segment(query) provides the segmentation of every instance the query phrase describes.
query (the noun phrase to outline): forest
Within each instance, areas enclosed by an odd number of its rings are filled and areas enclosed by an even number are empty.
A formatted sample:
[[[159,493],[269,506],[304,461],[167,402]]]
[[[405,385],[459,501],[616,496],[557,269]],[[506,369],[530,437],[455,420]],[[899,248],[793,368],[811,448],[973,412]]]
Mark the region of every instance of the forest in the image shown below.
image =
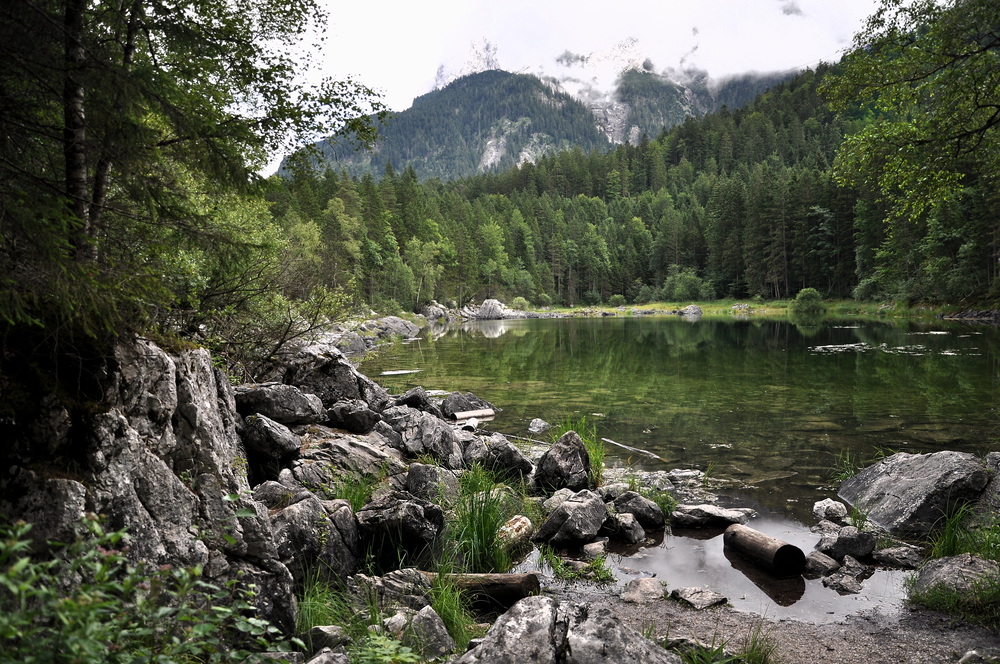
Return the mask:
[[[6,348],[75,347],[129,331],[194,339],[246,371],[295,337],[363,305],[385,313],[416,308],[429,299],[460,304],[488,297],[523,298],[539,306],[793,296],[807,286],[833,298],[994,306],[1000,294],[1000,139],[1000,7],[986,0],[882,2],[841,62],[800,73],[739,108],[723,108],[613,149],[575,146],[505,170],[448,180],[422,176],[404,158],[359,176],[332,168],[288,169],[283,177],[257,177],[269,155],[284,154],[347,130],[365,147],[374,146],[387,111],[373,92],[356,81],[325,81],[315,88],[301,88],[292,52],[307,26],[326,20],[317,4],[309,1],[287,16],[275,0],[235,6],[220,14],[213,3],[195,1],[180,24],[167,5],[143,2],[113,7],[69,0],[13,1],[0,11],[0,231],[0,335]],[[523,79],[497,73],[497,90]],[[502,104],[502,96],[479,89],[475,94]],[[650,87],[639,75],[625,89]]]

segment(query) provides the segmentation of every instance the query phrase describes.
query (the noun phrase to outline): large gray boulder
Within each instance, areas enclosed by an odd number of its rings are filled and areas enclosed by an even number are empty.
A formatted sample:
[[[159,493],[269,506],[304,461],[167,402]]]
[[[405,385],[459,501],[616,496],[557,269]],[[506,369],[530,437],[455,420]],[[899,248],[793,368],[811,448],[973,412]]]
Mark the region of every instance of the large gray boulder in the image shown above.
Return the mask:
[[[842,484],[838,495],[861,511],[867,513],[870,520],[887,530],[890,534],[903,537],[924,537],[963,504],[978,499],[989,481],[989,474],[981,460],[972,454],[950,451],[928,454],[896,453],[862,470]]]
[[[346,434],[321,426],[314,426],[303,437],[303,448],[298,458],[292,462],[289,473],[294,481],[313,491],[319,491],[326,487],[330,487],[356,476],[395,476],[405,473],[407,466],[402,459],[402,454],[397,450],[388,446],[384,438],[376,433],[365,435]]]
[[[680,657],[666,650],[620,622],[609,608],[557,601],[549,597],[533,596],[519,601],[496,621],[479,644],[456,660],[456,664],[561,664],[567,663],[586,664],[633,662],[647,664],[682,664]]]
[[[260,414],[283,424],[308,424],[320,422],[325,416],[322,403],[316,395],[305,393],[294,386],[276,383],[254,385],[243,385],[235,387],[236,408],[245,416]]]
[[[426,454],[441,462],[441,464],[450,469],[459,469],[463,467],[463,451],[456,434],[445,422],[427,413],[405,406],[394,406],[383,411],[382,418],[389,426],[401,436],[401,451],[412,457]]]
[[[439,406],[432,402],[423,387],[418,386],[409,390],[396,399],[393,405],[400,406],[406,406],[429,413],[444,420],[444,416]]]
[[[590,487],[590,473],[591,467],[589,454],[583,441],[575,431],[569,431],[564,434],[544,453],[536,467],[534,482],[537,489],[548,493],[565,487],[576,492]]]
[[[412,618],[406,631],[403,636],[403,643],[410,646],[423,657],[429,660],[441,657],[455,649],[456,643],[449,633],[444,622],[430,605],[419,610]]]
[[[363,400],[374,412],[381,412],[391,400],[387,392],[379,385],[359,372],[339,351],[335,352],[331,349],[320,350],[315,347],[308,347],[299,351],[289,362],[283,378],[284,383],[296,386],[319,397],[325,406],[331,407],[340,400]]]
[[[302,582],[308,573],[315,571],[334,575],[344,580],[356,571],[360,554],[358,528],[349,504],[344,500],[324,502],[305,489],[292,490],[275,482],[266,482],[255,489],[254,497],[270,509],[270,520],[278,555],[298,582]]]
[[[495,433],[488,437],[482,436],[476,436],[465,448],[463,456],[465,465],[469,467],[477,463],[490,470],[502,478],[514,480],[529,477],[533,468],[531,461],[512,443],[503,434]]]
[[[460,488],[458,476],[450,470],[432,465],[417,463],[412,463],[408,468],[406,490],[413,495],[436,504],[449,506],[454,504],[458,497]]]
[[[414,553],[418,554],[434,542],[444,525],[444,514],[441,507],[429,501],[418,498],[406,492],[390,492],[365,505],[356,515],[362,536],[371,541],[404,544]]]
[[[480,320],[502,320],[505,316],[505,307],[502,303],[495,299],[488,299],[483,302],[478,311],[476,317]]]
[[[873,533],[862,531],[853,526],[846,526],[834,533],[825,533],[815,548],[819,551],[839,561],[848,556],[855,558],[865,558],[873,552],[876,545],[876,538]]]
[[[248,450],[254,452],[267,462],[285,462],[298,455],[301,444],[301,439],[291,431],[288,427],[261,414],[254,414],[246,417],[243,440]]]
[[[366,322],[365,328],[377,330],[377,336],[382,339],[395,337],[405,339],[410,339],[416,337],[419,333],[420,329],[416,324],[396,316],[387,316],[382,318]]]
[[[378,413],[372,410],[367,403],[359,399],[344,399],[333,404],[326,412],[328,425],[344,429],[352,433],[361,434],[366,434],[372,431],[381,419]]]
[[[610,515],[608,508],[597,494],[588,490],[582,490],[558,506],[541,525],[534,536],[535,540],[549,543],[553,545],[580,545],[588,543],[595,538]]]

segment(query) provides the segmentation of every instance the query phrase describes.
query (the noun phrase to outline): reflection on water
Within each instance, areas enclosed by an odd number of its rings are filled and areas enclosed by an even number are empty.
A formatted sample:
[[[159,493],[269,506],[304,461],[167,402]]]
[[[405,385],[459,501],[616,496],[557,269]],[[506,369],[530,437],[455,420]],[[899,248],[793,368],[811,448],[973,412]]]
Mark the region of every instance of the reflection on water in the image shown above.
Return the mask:
[[[980,453],[996,448],[1000,434],[1000,333],[995,329],[946,324],[924,325],[846,321],[805,325],[780,320],[711,318],[690,322],[674,317],[618,317],[591,319],[492,321],[439,330],[408,346],[396,346],[363,362],[360,369],[370,377],[391,370],[422,369],[420,374],[378,377],[388,391],[398,394],[420,384],[426,389],[470,391],[504,408],[489,428],[525,437],[532,417],[557,422],[585,414],[599,436],[655,454],[662,461],[609,444],[607,464],[652,469],[701,468],[742,488],[739,498],[774,516],[749,525],[810,551],[817,538],[808,532],[813,502],[836,495],[829,476],[844,451],[856,458],[871,458],[877,449],[922,452],[950,449]],[[842,598],[816,581],[805,580],[801,598],[787,607],[783,603],[802,588],[778,590],[737,570],[724,555],[721,536],[705,540],[668,536],[662,544],[629,558],[622,564],[664,578],[671,586],[702,585],[727,595],[737,607],[816,620],[843,613],[845,605],[859,609],[899,602],[903,573],[879,572],[864,582],[865,593]]]

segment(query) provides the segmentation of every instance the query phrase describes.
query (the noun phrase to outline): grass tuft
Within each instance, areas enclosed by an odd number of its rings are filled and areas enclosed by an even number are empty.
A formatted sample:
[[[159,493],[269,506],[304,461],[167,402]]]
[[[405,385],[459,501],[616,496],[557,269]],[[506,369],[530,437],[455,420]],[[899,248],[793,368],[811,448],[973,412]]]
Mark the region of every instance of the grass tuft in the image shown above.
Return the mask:
[[[604,483],[604,461],[606,454],[605,443],[597,436],[596,425],[588,424],[586,416],[582,415],[577,420],[569,416],[550,430],[553,442],[557,441],[562,435],[569,431],[574,431],[580,436],[587,450],[591,466],[590,475],[590,482],[592,487],[596,488]]]

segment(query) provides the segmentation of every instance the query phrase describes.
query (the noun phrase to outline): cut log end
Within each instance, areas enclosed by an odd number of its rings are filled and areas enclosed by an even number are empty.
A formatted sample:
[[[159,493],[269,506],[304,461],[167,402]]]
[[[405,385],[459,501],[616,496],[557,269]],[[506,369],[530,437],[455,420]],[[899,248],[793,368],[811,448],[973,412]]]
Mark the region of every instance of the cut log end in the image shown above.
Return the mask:
[[[733,524],[724,531],[724,546],[729,548],[747,560],[779,577],[789,577],[800,575],[805,567],[805,554],[797,547],[740,524]]]

